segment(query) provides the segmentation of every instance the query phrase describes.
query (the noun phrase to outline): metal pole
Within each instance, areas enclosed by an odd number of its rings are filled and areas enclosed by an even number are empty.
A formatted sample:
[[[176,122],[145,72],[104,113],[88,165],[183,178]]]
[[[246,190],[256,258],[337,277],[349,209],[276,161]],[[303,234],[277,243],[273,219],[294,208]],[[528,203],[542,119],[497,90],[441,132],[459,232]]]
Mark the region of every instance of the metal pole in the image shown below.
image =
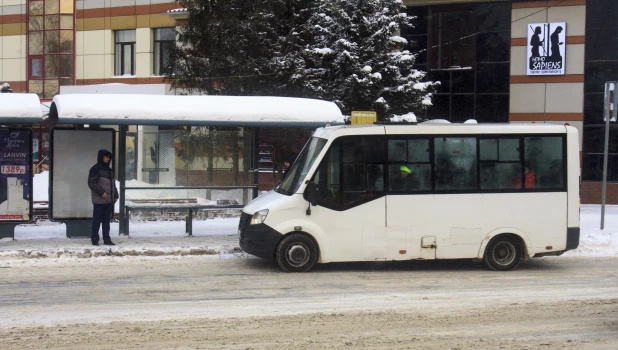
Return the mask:
[[[602,188],[602,199],[601,222],[600,229],[603,230],[604,228],[605,211],[606,197],[607,173],[609,140],[610,120],[615,116],[616,106],[614,100],[614,91],[616,86],[616,82],[606,82],[605,87],[604,112],[605,128],[604,160],[603,165]],[[614,103],[613,113],[611,110],[612,103]]]
[[[257,198],[259,191],[259,150],[260,146],[259,139],[259,128],[255,127],[252,134],[253,136],[253,148],[252,167],[254,172],[253,175],[253,184],[255,187],[253,190],[253,199]]]
[[[125,214],[125,193],[126,171],[126,143],[127,125],[119,125],[119,139],[117,160],[118,162],[118,180],[120,184],[119,195],[119,234],[128,235],[128,231],[126,228],[126,222],[127,218]]]

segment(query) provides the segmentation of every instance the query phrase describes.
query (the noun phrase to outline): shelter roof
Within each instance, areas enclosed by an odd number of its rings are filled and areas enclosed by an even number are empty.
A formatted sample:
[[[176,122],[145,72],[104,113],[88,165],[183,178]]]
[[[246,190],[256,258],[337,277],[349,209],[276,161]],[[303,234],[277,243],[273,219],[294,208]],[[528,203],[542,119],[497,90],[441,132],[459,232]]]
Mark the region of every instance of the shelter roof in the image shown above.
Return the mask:
[[[333,102],[301,98],[250,96],[220,96],[138,95],[116,94],[69,94],[55,96],[52,103],[49,116],[51,122],[66,124],[140,125],[235,126],[288,127],[320,127],[329,124],[343,124],[343,117],[338,107]]]
[[[24,124],[37,123],[41,123],[43,119],[39,97],[35,94],[31,93],[0,93],[0,123]]]

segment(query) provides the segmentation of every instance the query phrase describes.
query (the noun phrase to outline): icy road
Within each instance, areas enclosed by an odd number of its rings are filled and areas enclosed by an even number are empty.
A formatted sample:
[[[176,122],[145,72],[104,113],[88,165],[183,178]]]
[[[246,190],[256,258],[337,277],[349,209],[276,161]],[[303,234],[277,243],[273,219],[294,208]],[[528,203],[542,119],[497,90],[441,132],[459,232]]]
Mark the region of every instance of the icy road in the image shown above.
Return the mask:
[[[363,264],[331,264],[317,267],[313,272],[304,274],[282,273],[269,261],[238,256],[228,260],[210,256],[168,257],[106,257],[82,259],[0,259],[0,349],[220,349],[359,349],[525,349],[618,349],[618,257],[549,257],[523,262],[518,270],[504,273],[487,271],[480,264],[466,261]]]

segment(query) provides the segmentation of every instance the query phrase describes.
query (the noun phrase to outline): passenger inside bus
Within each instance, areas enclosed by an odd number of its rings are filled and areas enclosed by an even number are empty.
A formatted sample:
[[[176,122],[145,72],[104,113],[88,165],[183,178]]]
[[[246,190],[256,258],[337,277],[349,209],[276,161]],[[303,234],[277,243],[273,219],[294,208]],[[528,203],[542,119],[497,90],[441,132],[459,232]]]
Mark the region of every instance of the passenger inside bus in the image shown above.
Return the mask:
[[[416,177],[412,174],[412,170],[408,167],[402,164],[399,169],[399,176],[395,178],[392,182],[391,186],[391,190],[396,191],[409,191],[418,190],[418,181],[414,178]]]
[[[529,189],[531,188],[535,188],[536,182],[536,175],[530,163],[528,162],[527,162],[524,167],[525,177],[525,188]],[[521,187],[521,176],[522,175],[518,174],[513,179],[511,184],[511,188],[516,189],[520,189]]]
[[[541,181],[540,183],[543,188],[559,188],[563,186],[563,183],[561,161],[557,159],[553,159],[551,163],[549,168],[549,172],[545,175],[541,177]]]

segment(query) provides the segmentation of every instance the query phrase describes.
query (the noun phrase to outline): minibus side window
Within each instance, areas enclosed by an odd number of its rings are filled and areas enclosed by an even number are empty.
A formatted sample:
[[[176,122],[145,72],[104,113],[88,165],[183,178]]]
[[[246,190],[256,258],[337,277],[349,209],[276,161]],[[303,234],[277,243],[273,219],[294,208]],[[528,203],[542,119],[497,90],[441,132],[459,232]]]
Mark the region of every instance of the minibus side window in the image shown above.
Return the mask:
[[[434,162],[436,191],[468,191],[477,189],[477,158],[476,137],[436,137],[434,141],[435,164]]]
[[[516,186],[521,184],[521,163],[520,138],[501,138],[479,139],[480,179],[480,186],[481,190],[501,190],[512,189],[514,181]]]
[[[431,158],[430,139],[392,138],[388,140],[388,161],[389,183],[389,191],[392,193],[402,193],[431,191],[432,187],[431,180]]]
[[[383,136],[345,136],[335,140],[322,160],[313,178],[319,195],[318,205],[337,210],[345,210],[378,198],[384,195],[384,167],[385,163],[384,140]]]
[[[564,152],[564,138],[560,136],[542,136],[538,137],[524,137],[525,159],[525,166],[529,167],[529,173],[525,175],[527,177],[526,188],[531,188],[532,181],[534,180],[534,188],[551,189],[565,189],[566,178]]]

